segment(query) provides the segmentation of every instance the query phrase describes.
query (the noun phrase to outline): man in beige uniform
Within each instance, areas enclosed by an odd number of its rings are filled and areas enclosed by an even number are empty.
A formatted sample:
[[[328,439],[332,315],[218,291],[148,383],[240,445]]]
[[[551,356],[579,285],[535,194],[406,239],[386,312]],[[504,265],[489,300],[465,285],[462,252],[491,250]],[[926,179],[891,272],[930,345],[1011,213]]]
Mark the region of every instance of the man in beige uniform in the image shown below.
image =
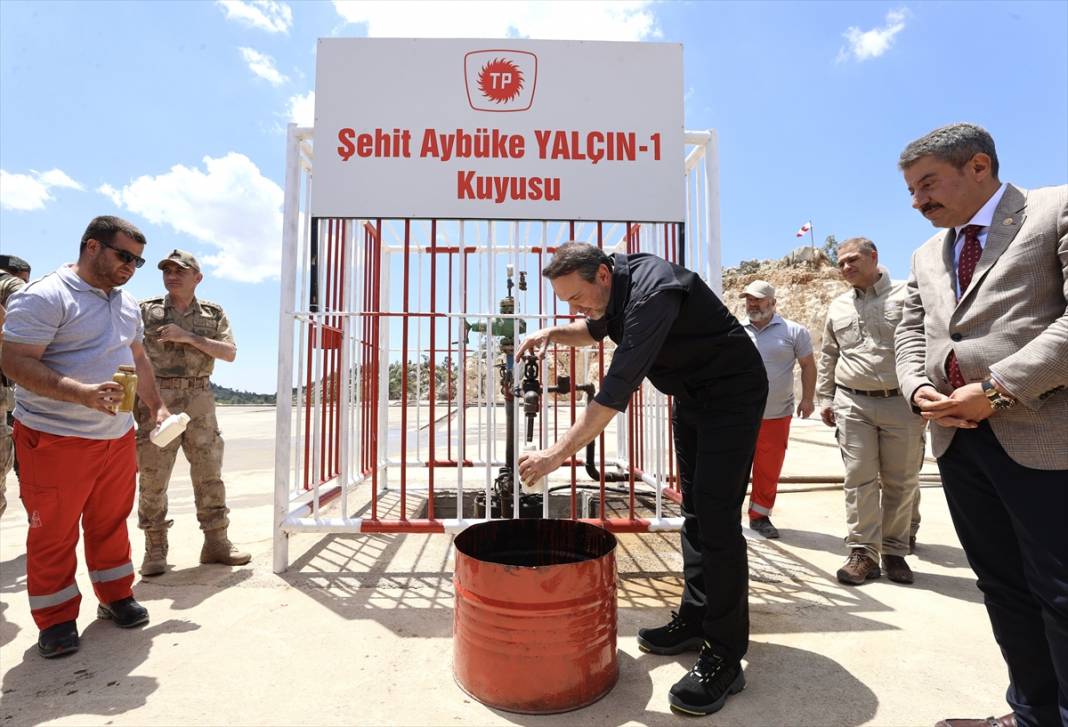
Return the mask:
[[[879,266],[876,246],[865,238],[851,238],[838,247],[838,262],[843,276],[854,288],[834,299],[829,307],[821,349],[817,389],[824,423],[835,428],[846,471],[844,487],[848,532],[846,541],[852,552],[836,576],[843,584],[856,585],[880,576],[879,557],[891,581],[913,583],[913,575],[904,558],[910,548],[910,527],[918,494],[918,476],[924,453],[924,420],[913,412],[898,391],[893,335],[902,315],[905,283],[893,284],[887,270]]]
[[[14,465],[14,449],[12,437],[12,430],[8,422],[8,413],[14,409],[14,394],[13,389],[0,370],[0,516],[6,511],[6,481],[7,475]],[[28,263],[21,258],[11,255],[0,255],[0,328],[3,324],[5,307],[10,296],[28,283],[31,269]],[[2,334],[0,334],[0,346],[2,346]]]
[[[145,576],[162,574],[166,569],[167,531],[173,521],[167,520],[167,488],[179,445],[189,462],[198,519],[205,538],[199,562],[242,566],[250,561],[250,555],[237,550],[227,538],[228,518],[222,474],[223,440],[219,432],[209,380],[216,359],[233,362],[237,350],[222,306],[195,298],[196,286],[204,279],[197,261],[191,253],[176,249],[158,264],[168,294],[140,302],[145,329],[145,348],[153,367],[163,399],[172,414],[184,412],[191,418],[184,433],[161,449],[148,440],[154,423],[140,402],[135,412],[138,424],[137,451],[140,474],[139,525],[146,533],[146,551],[140,573]]]

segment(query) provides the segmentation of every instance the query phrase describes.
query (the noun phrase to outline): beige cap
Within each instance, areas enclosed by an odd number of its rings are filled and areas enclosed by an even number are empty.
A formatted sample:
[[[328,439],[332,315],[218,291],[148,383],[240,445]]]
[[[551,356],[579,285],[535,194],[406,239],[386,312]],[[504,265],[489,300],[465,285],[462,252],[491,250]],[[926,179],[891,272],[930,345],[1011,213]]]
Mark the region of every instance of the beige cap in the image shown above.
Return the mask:
[[[195,257],[189,252],[178,249],[174,249],[166,258],[159,262],[158,267],[161,271],[167,263],[174,263],[184,268],[188,268],[200,272],[200,267]]]
[[[775,297],[775,288],[769,283],[762,280],[755,280],[745,288],[740,297],[750,296],[761,299]]]

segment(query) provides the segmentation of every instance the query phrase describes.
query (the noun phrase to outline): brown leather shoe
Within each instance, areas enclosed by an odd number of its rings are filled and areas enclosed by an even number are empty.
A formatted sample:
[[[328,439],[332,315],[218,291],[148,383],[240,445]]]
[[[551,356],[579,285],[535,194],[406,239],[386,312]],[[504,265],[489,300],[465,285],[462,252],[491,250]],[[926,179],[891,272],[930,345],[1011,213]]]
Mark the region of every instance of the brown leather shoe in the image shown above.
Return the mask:
[[[989,717],[985,719],[947,719],[938,722],[934,727],[1017,727],[1017,722],[1014,714],[1010,714],[997,718],[993,717]]]
[[[848,585],[860,585],[867,580],[879,578],[881,574],[879,564],[867,554],[866,550],[862,548],[854,548],[844,566],[837,571],[836,576],[839,582]]]
[[[882,564],[890,580],[897,583],[910,584],[914,582],[914,575],[903,556],[884,555],[882,558]]]

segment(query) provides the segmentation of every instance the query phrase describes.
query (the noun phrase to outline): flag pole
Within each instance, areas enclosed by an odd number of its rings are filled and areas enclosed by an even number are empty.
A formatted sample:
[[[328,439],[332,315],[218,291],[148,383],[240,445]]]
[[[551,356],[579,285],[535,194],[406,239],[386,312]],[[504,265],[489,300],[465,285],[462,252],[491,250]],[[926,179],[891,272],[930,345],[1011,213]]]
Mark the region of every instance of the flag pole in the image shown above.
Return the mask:
[[[813,253],[815,253],[814,230],[810,219],[809,224],[810,239],[812,245]]]

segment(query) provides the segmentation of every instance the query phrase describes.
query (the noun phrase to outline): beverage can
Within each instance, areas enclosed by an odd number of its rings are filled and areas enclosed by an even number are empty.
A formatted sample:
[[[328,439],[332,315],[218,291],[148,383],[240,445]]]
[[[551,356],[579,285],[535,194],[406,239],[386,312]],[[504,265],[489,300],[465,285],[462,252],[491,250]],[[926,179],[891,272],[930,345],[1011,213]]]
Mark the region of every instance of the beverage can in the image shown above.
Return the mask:
[[[119,384],[123,387],[123,396],[121,400],[114,409],[118,412],[132,412],[137,390],[137,381],[136,368],[131,365],[120,365],[112,380]]]

